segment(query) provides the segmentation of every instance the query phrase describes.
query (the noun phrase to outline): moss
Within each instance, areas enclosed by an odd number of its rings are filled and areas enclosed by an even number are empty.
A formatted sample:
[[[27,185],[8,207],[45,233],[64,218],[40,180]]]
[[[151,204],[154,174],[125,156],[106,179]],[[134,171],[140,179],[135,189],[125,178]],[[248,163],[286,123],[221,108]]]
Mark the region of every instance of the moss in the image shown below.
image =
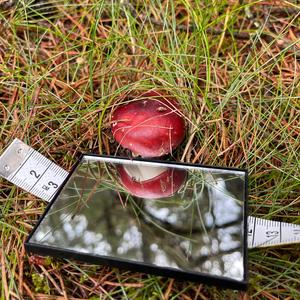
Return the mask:
[[[89,276],[87,274],[83,274],[80,278],[79,282],[82,284],[86,282],[88,280]]]
[[[32,279],[35,290],[35,292],[42,292],[48,294],[50,293],[50,289],[48,283],[46,279],[42,274],[34,273],[32,275]]]

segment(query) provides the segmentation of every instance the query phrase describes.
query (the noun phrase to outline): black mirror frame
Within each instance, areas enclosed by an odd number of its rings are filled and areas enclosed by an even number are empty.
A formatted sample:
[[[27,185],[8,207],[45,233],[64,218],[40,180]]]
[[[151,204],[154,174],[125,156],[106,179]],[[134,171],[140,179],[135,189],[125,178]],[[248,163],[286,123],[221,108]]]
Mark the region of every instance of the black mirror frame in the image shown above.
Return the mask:
[[[31,243],[30,240],[33,235],[57,198],[66,183],[85,156],[90,156],[107,158],[112,159],[142,161],[157,163],[162,163],[161,161],[157,160],[139,159],[140,158],[131,159],[123,157],[100,155],[88,154],[82,154],[57,192],[55,196],[44,212],[27,238],[25,242],[25,248],[27,253],[32,254],[36,254],[44,256],[51,256],[64,259],[72,259],[87,263],[99,265],[104,265],[118,268],[133,271],[174,278],[179,280],[199,282],[224,288],[242,290],[246,290],[248,286],[248,255],[247,236],[248,228],[247,224],[248,212],[248,174],[247,170],[243,169],[220,167],[208,166],[197,164],[179,163],[177,162],[163,161],[163,163],[176,166],[176,165],[198,167],[210,169],[230,170],[243,171],[245,175],[244,206],[243,217],[244,215],[243,257],[244,277],[241,281],[219,276],[208,275],[204,273],[189,271],[184,271],[166,267],[161,267],[139,262],[134,262],[129,260],[112,257],[87,254],[75,251],[64,249],[57,247],[41,245],[36,243]]]

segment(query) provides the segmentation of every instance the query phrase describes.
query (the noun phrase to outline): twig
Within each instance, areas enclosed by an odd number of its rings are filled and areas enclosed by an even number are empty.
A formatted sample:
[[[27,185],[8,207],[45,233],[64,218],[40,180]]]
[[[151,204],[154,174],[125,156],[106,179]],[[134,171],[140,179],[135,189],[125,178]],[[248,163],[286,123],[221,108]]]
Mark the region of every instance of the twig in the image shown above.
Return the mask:
[[[47,271],[45,267],[41,266],[40,267],[41,269],[46,276],[52,283],[57,290],[62,296],[63,294],[63,292],[62,291],[53,278],[48,271]]]
[[[64,300],[66,299],[62,296],[55,296],[43,294],[37,294],[35,297],[36,300]],[[68,299],[71,300],[87,300],[89,299],[80,298],[76,298],[72,297]]]
[[[22,244],[21,248],[21,252],[19,256],[18,254],[19,272],[18,273],[19,288],[19,292],[22,297],[23,293],[23,284],[24,268],[24,264],[25,248],[23,244]]]
[[[5,299],[9,299],[9,289],[8,287],[6,274],[5,259],[4,257],[5,255],[3,247],[0,251],[1,260],[2,280],[2,285],[4,288],[4,295]]]
[[[171,279],[169,283],[168,287],[165,293],[163,298],[164,300],[168,300],[169,299],[170,293],[172,289],[174,281],[174,279]]]
[[[35,300],[35,298],[33,294],[27,284],[23,281],[23,286],[27,293],[29,297],[33,300]]]
[[[144,287],[144,283],[122,283],[107,281],[106,281],[101,284],[106,285],[115,286],[120,287],[118,286],[126,287],[139,288]]]
[[[195,126],[194,124],[194,129],[192,133],[191,133],[188,141],[185,148],[181,158],[181,162],[183,162],[188,151],[193,141],[195,135],[197,131],[197,128],[201,120],[201,114],[200,114],[197,119],[196,122]]]
[[[203,286],[201,283],[198,287],[197,291],[196,292],[196,296],[195,294],[194,300],[196,300],[200,298],[203,300],[208,300],[202,293],[201,295],[201,291],[203,287]]]
[[[65,288],[64,282],[61,275],[57,272],[55,272],[56,277],[59,279],[63,294],[63,295],[65,299],[65,300],[69,300],[69,298],[66,291],[66,286]]]

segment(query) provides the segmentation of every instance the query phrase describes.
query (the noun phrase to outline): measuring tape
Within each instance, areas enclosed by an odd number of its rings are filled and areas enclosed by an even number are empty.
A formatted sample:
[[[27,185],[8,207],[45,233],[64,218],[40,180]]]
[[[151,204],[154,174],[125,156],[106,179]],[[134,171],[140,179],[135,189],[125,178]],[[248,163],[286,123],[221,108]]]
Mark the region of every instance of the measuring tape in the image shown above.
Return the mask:
[[[48,202],[53,198],[56,192],[69,173],[51,161],[41,154],[18,139],[15,139],[0,157],[0,176],[3,177],[26,191]]]
[[[7,148],[0,157],[0,176],[4,178],[30,193],[48,202],[54,197],[57,191],[69,173],[29,146],[16,138]],[[248,248],[273,246],[300,242],[300,225],[291,224],[287,223],[267,220],[250,216],[248,218]]]

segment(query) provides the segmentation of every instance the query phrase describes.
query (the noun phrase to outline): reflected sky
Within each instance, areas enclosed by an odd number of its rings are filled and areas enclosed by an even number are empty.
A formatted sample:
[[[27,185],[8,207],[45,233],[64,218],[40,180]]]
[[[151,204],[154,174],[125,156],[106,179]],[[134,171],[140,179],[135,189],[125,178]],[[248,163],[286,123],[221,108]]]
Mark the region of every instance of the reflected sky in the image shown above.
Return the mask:
[[[108,256],[155,265],[225,277],[241,281],[244,279],[243,260],[243,216],[245,181],[245,173],[242,171],[180,166],[153,163],[130,160],[120,160],[85,156],[70,178],[31,238],[29,242],[52,246],[94,255]]]

